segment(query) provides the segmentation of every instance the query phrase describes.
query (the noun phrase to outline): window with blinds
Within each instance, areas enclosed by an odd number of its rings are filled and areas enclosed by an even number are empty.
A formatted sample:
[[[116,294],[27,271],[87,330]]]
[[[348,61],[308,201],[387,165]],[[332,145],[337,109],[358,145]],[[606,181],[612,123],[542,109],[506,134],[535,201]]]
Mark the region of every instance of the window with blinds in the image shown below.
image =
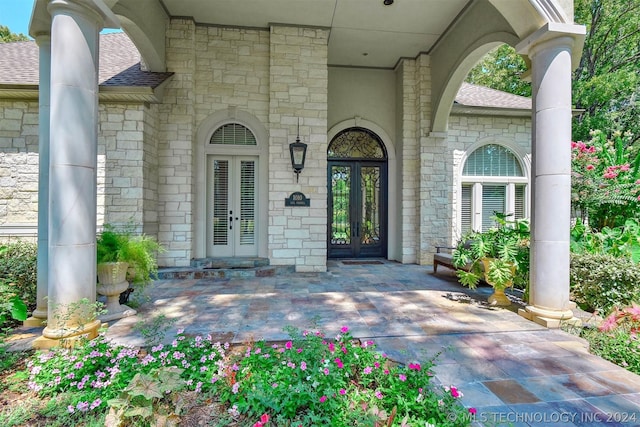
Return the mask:
[[[463,171],[463,176],[523,176],[522,167],[512,151],[505,147],[495,144],[488,144],[477,149],[471,154],[465,163]]]
[[[229,195],[228,191],[229,187],[229,162],[225,160],[214,160],[213,187],[213,245],[228,245],[228,229],[229,225],[228,218],[228,212],[229,208],[228,199]]]
[[[506,192],[506,185],[485,185],[482,186],[482,231],[485,231],[496,225],[495,219],[496,213],[505,214]]]
[[[520,160],[513,151],[506,147],[496,144],[488,144],[473,151],[469,156],[463,166],[459,201],[460,219],[459,232],[464,233],[470,230],[484,231],[496,225],[494,218],[497,213],[506,215],[510,218],[519,219],[526,218],[527,212],[527,179],[525,171]]]
[[[222,126],[215,131],[210,140],[210,144],[227,145],[256,145],[256,139],[253,133],[249,129],[242,125],[234,123],[230,123]]]
[[[255,161],[241,161],[240,174],[240,245],[253,245],[255,242],[255,203]]]
[[[514,211],[515,219],[520,219],[525,218],[525,185],[515,185],[515,207]]]
[[[470,231],[472,227],[472,185],[462,185],[461,200],[461,229],[462,233]]]

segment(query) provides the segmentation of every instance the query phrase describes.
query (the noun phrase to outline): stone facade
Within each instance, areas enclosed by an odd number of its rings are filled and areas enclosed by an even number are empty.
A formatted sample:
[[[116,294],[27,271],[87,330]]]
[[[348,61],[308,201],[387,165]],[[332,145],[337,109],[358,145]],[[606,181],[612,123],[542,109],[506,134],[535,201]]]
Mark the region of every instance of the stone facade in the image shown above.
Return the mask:
[[[349,126],[364,126],[378,132],[389,154],[389,258],[405,263],[430,264],[437,245],[449,245],[457,238],[457,198],[461,160],[468,151],[479,144],[495,142],[519,148],[522,155],[530,152],[531,119],[524,117],[506,117],[453,113],[449,118],[448,133],[431,133],[432,101],[431,58],[424,53],[413,59],[403,58],[394,70],[332,69],[328,66],[327,29],[273,26],[268,30],[228,28],[198,25],[187,19],[171,19],[166,38],[167,70],[174,74],[166,86],[161,103],[102,101],[99,111],[98,152],[98,224],[134,225],[138,230],[157,237],[167,250],[159,259],[160,266],[188,266],[191,259],[208,255],[201,241],[205,232],[207,172],[204,158],[213,152],[207,141],[220,124],[238,122],[256,133],[258,147],[253,151],[261,167],[259,211],[260,243],[259,255],[268,257],[272,265],[295,265],[297,271],[325,271],[327,254],[327,151],[330,129],[335,133]],[[34,101],[0,101],[0,234],[6,237],[12,227],[20,226],[35,234],[37,219],[38,138],[38,103]],[[288,146],[298,135],[308,145],[307,160],[298,182],[292,172]],[[284,198],[299,190],[311,200],[310,207],[285,207]]]

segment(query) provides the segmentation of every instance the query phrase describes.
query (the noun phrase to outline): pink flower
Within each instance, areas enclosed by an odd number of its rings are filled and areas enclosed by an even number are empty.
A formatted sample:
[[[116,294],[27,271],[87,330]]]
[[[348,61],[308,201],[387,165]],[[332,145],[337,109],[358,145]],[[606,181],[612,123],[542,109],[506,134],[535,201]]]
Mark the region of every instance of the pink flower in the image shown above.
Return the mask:
[[[346,394],[346,390],[344,389],[340,389],[339,392],[341,395],[345,395]]]
[[[330,352],[333,353],[335,352],[335,346],[333,342],[329,343],[328,347]]]
[[[269,415],[265,413],[265,414],[262,415],[260,419],[260,423],[261,421],[263,425],[264,424],[268,423],[269,419]]]
[[[289,341],[285,344],[285,348],[287,349],[291,349],[292,347],[292,343],[293,342]]]
[[[613,330],[617,325],[618,316],[619,312],[616,308],[609,316],[607,316],[599,327],[599,331],[605,332]]]
[[[334,361],[341,370],[344,366],[343,362],[339,359],[341,358],[336,358]]]
[[[623,309],[624,312],[632,315],[633,320],[640,320],[640,306],[634,303],[633,302],[631,307],[627,307]]]
[[[348,332],[349,328],[347,326],[343,326],[340,331],[344,334]]]
[[[410,364],[408,366],[410,370],[415,370],[420,371],[421,369],[421,365],[418,363],[412,364],[414,363],[408,363]]]
[[[477,413],[477,409],[472,407],[468,409],[469,413],[473,415],[476,415]]]
[[[319,400],[321,402],[319,403],[324,403],[327,399],[328,398],[324,395],[322,396],[321,396]]]
[[[364,368],[363,373],[366,374],[370,374],[372,372],[372,368],[368,366]]]
[[[452,386],[450,388],[450,392],[452,396],[452,397],[456,398],[461,397],[461,393],[458,391],[456,387]]]
[[[590,164],[586,166],[586,169],[589,170],[593,170],[594,168],[594,166]]]
[[[325,375],[329,375],[329,371],[330,372],[328,368],[324,368],[323,374],[324,373]]]
[[[620,168],[621,171],[629,171],[630,169],[630,165],[628,164],[623,164],[625,165],[621,165]]]
[[[307,369],[307,365],[305,361],[302,361],[300,365],[300,369],[303,371],[305,371]]]
[[[399,377],[400,381],[404,381],[402,382],[406,381],[407,378],[406,377],[404,374],[399,374]]]
[[[374,394],[376,398],[381,399],[384,397],[382,393],[378,390],[376,390]]]

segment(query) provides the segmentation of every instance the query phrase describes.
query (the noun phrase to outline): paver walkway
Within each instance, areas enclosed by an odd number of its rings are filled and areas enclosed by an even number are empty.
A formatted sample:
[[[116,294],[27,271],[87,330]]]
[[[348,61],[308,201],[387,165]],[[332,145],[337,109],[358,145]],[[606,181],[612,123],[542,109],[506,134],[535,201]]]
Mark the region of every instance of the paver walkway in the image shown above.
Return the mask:
[[[249,279],[213,279],[158,281],[146,288],[151,301],[141,307],[138,315],[111,323],[107,334],[116,341],[140,346],[145,343],[134,324],[162,315],[175,321],[172,329],[184,328],[187,333],[212,334],[222,340],[240,342],[248,339],[283,340],[289,336],[281,330],[287,325],[303,328],[318,327],[328,333],[338,332],[340,327],[348,325],[354,337],[374,340],[379,348],[395,360],[405,362],[429,359],[440,352],[435,368],[436,378],[444,385],[456,385],[463,393],[463,405],[478,408],[475,425],[550,426],[640,425],[640,377],[588,353],[586,341],[559,330],[548,330],[517,315],[515,306],[508,309],[490,307],[484,303],[492,288],[486,287],[473,292],[460,286],[446,269],[433,276],[429,267],[383,261],[379,264],[347,265],[340,261],[329,261],[327,273],[298,273],[290,275]]]

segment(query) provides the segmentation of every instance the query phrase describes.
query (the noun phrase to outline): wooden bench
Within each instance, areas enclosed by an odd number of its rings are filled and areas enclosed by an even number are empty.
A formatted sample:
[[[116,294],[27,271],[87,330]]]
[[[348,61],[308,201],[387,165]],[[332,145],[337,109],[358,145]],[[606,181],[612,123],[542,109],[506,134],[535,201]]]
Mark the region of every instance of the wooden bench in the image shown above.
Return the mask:
[[[469,263],[464,266],[459,268],[454,266],[453,264],[451,251],[455,249],[455,247],[445,246],[436,246],[436,254],[434,254],[433,263],[433,273],[436,274],[438,265],[441,265],[448,268],[452,270],[456,270],[461,269],[467,271],[471,268],[471,263]],[[443,252],[443,250],[449,250],[449,252]]]

